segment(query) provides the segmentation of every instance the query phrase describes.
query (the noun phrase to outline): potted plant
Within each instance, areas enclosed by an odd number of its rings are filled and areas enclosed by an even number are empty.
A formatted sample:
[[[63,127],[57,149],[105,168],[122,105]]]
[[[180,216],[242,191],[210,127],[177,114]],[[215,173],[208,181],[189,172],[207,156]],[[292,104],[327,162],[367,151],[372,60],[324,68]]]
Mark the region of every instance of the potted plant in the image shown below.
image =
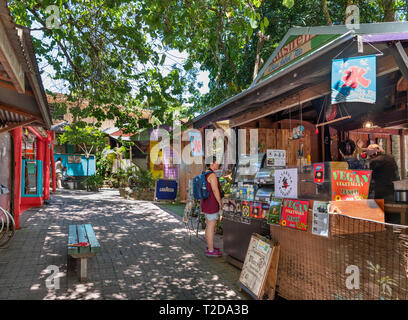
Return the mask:
[[[94,174],[96,175],[89,176],[85,179],[85,183],[87,184],[90,191],[99,191],[99,188],[103,186],[104,180],[102,176],[98,174]]]

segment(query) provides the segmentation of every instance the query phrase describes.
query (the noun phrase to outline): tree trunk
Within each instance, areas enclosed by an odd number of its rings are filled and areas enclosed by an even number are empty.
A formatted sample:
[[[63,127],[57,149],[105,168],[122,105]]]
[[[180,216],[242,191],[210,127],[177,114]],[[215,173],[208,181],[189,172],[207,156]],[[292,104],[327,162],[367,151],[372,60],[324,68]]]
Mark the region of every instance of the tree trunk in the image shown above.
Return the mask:
[[[384,22],[391,22],[395,21],[395,0],[383,0],[382,7],[383,5],[384,15]]]
[[[330,26],[332,26],[333,23],[332,22],[328,8],[327,1],[328,0],[321,0],[321,1],[323,8],[327,23]]]

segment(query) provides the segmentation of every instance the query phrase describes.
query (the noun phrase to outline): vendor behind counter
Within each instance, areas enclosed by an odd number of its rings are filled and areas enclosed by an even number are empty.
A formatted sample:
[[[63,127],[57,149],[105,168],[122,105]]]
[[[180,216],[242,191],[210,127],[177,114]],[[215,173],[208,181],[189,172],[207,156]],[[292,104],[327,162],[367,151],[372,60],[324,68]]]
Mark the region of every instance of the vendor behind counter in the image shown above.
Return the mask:
[[[372,177],[370,187],[370,198],[379,199],[384,199],[384,203],[389,203],[394,202],[394,186],[393,181],[399,180],[398,166],[393,156],[386,154],[380,146],[376,144],[370,144],[367,148],[363,148],[364,154],[356,154],[356,144],[351,140],[347,140],[340,143],[339,148],[340,153],[349,166],[349,169],[370,169],[372,172]],[[390,215],[385,212],[385,218],[386,222],[397,223],[395,215]]]

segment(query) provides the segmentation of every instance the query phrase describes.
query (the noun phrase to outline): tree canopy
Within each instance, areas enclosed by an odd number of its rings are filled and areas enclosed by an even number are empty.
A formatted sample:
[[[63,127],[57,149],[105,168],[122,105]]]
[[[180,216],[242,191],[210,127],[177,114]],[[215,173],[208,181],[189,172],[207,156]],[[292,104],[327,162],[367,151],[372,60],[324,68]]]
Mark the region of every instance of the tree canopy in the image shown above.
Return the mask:
[[[35,33],[34,44],[38,56],[55,70],[54,80],[63,80],[68,84],[69,100],[88,99],[89,106],[79,111],[81,117],[91,116],[101,121],[107,118],[117,120],[117,126],[127,132],[137,132],[139,128],[149,126],[146,120],[137,116],[143,108],[153,110],[153,124],[170,123],[175,110],[184,118],[205,111],[248,87],[262,66],[291,26],[308,26],[344,24],[347,5],[356,4],[360,10],[360,22],[377,22],[394,20],[396,12],[400,13],[396,19],[406,19],[405,1],[383,0],[340,0],[336,1],[320,0],[153,0],[9,0],[8,4],[15,22],[40,33]],[[209,71],[209,92],[201,96],[198,90],[197,75],[199,71]],[[174,63],[168,60],[168,50],[177,50],[188,55],[183,63]],[[55,5],[59,16],[59,28],[49,28],[47,23],[55,16],[55,11],[49,11],[49,5]]]

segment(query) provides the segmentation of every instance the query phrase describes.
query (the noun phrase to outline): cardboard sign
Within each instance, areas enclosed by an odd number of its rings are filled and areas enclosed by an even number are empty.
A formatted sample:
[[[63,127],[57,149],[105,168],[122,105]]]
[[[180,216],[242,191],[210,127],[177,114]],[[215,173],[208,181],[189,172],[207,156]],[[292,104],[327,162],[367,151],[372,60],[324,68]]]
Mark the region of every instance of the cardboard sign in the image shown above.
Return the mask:
[[[307,230],[307,218],[309,206],[309,201],[300,200],[294,199],[283,199],[283,205],[280,222],[281,226],[293,228],[305,231]]]
[[[269,210],[267,218],[267,223],[270,224],[279,225],[281,212],[282,210],[282,199],[274,198],[272,198],[270,203]]]
[[[376,101],[376,58],[375,54],[370,56],[363,56],[332,60],[332,84],[331,103],[334,104],[342,102],[361,102],[374,104]]]
[[[362,200],[368,198],[371,175],[371,170],[332,170],[331,174],[332,196],[332,200]]]
[[[324,163],[317,163],[315,164],[314,165],[314,182],[317,183],[323,183],[324,181]]]
[[[279,198],[298,198],[298,171],[297,167],[292,169],[287,169],[275,170],[274,180],[275,184],[275,196]]]

